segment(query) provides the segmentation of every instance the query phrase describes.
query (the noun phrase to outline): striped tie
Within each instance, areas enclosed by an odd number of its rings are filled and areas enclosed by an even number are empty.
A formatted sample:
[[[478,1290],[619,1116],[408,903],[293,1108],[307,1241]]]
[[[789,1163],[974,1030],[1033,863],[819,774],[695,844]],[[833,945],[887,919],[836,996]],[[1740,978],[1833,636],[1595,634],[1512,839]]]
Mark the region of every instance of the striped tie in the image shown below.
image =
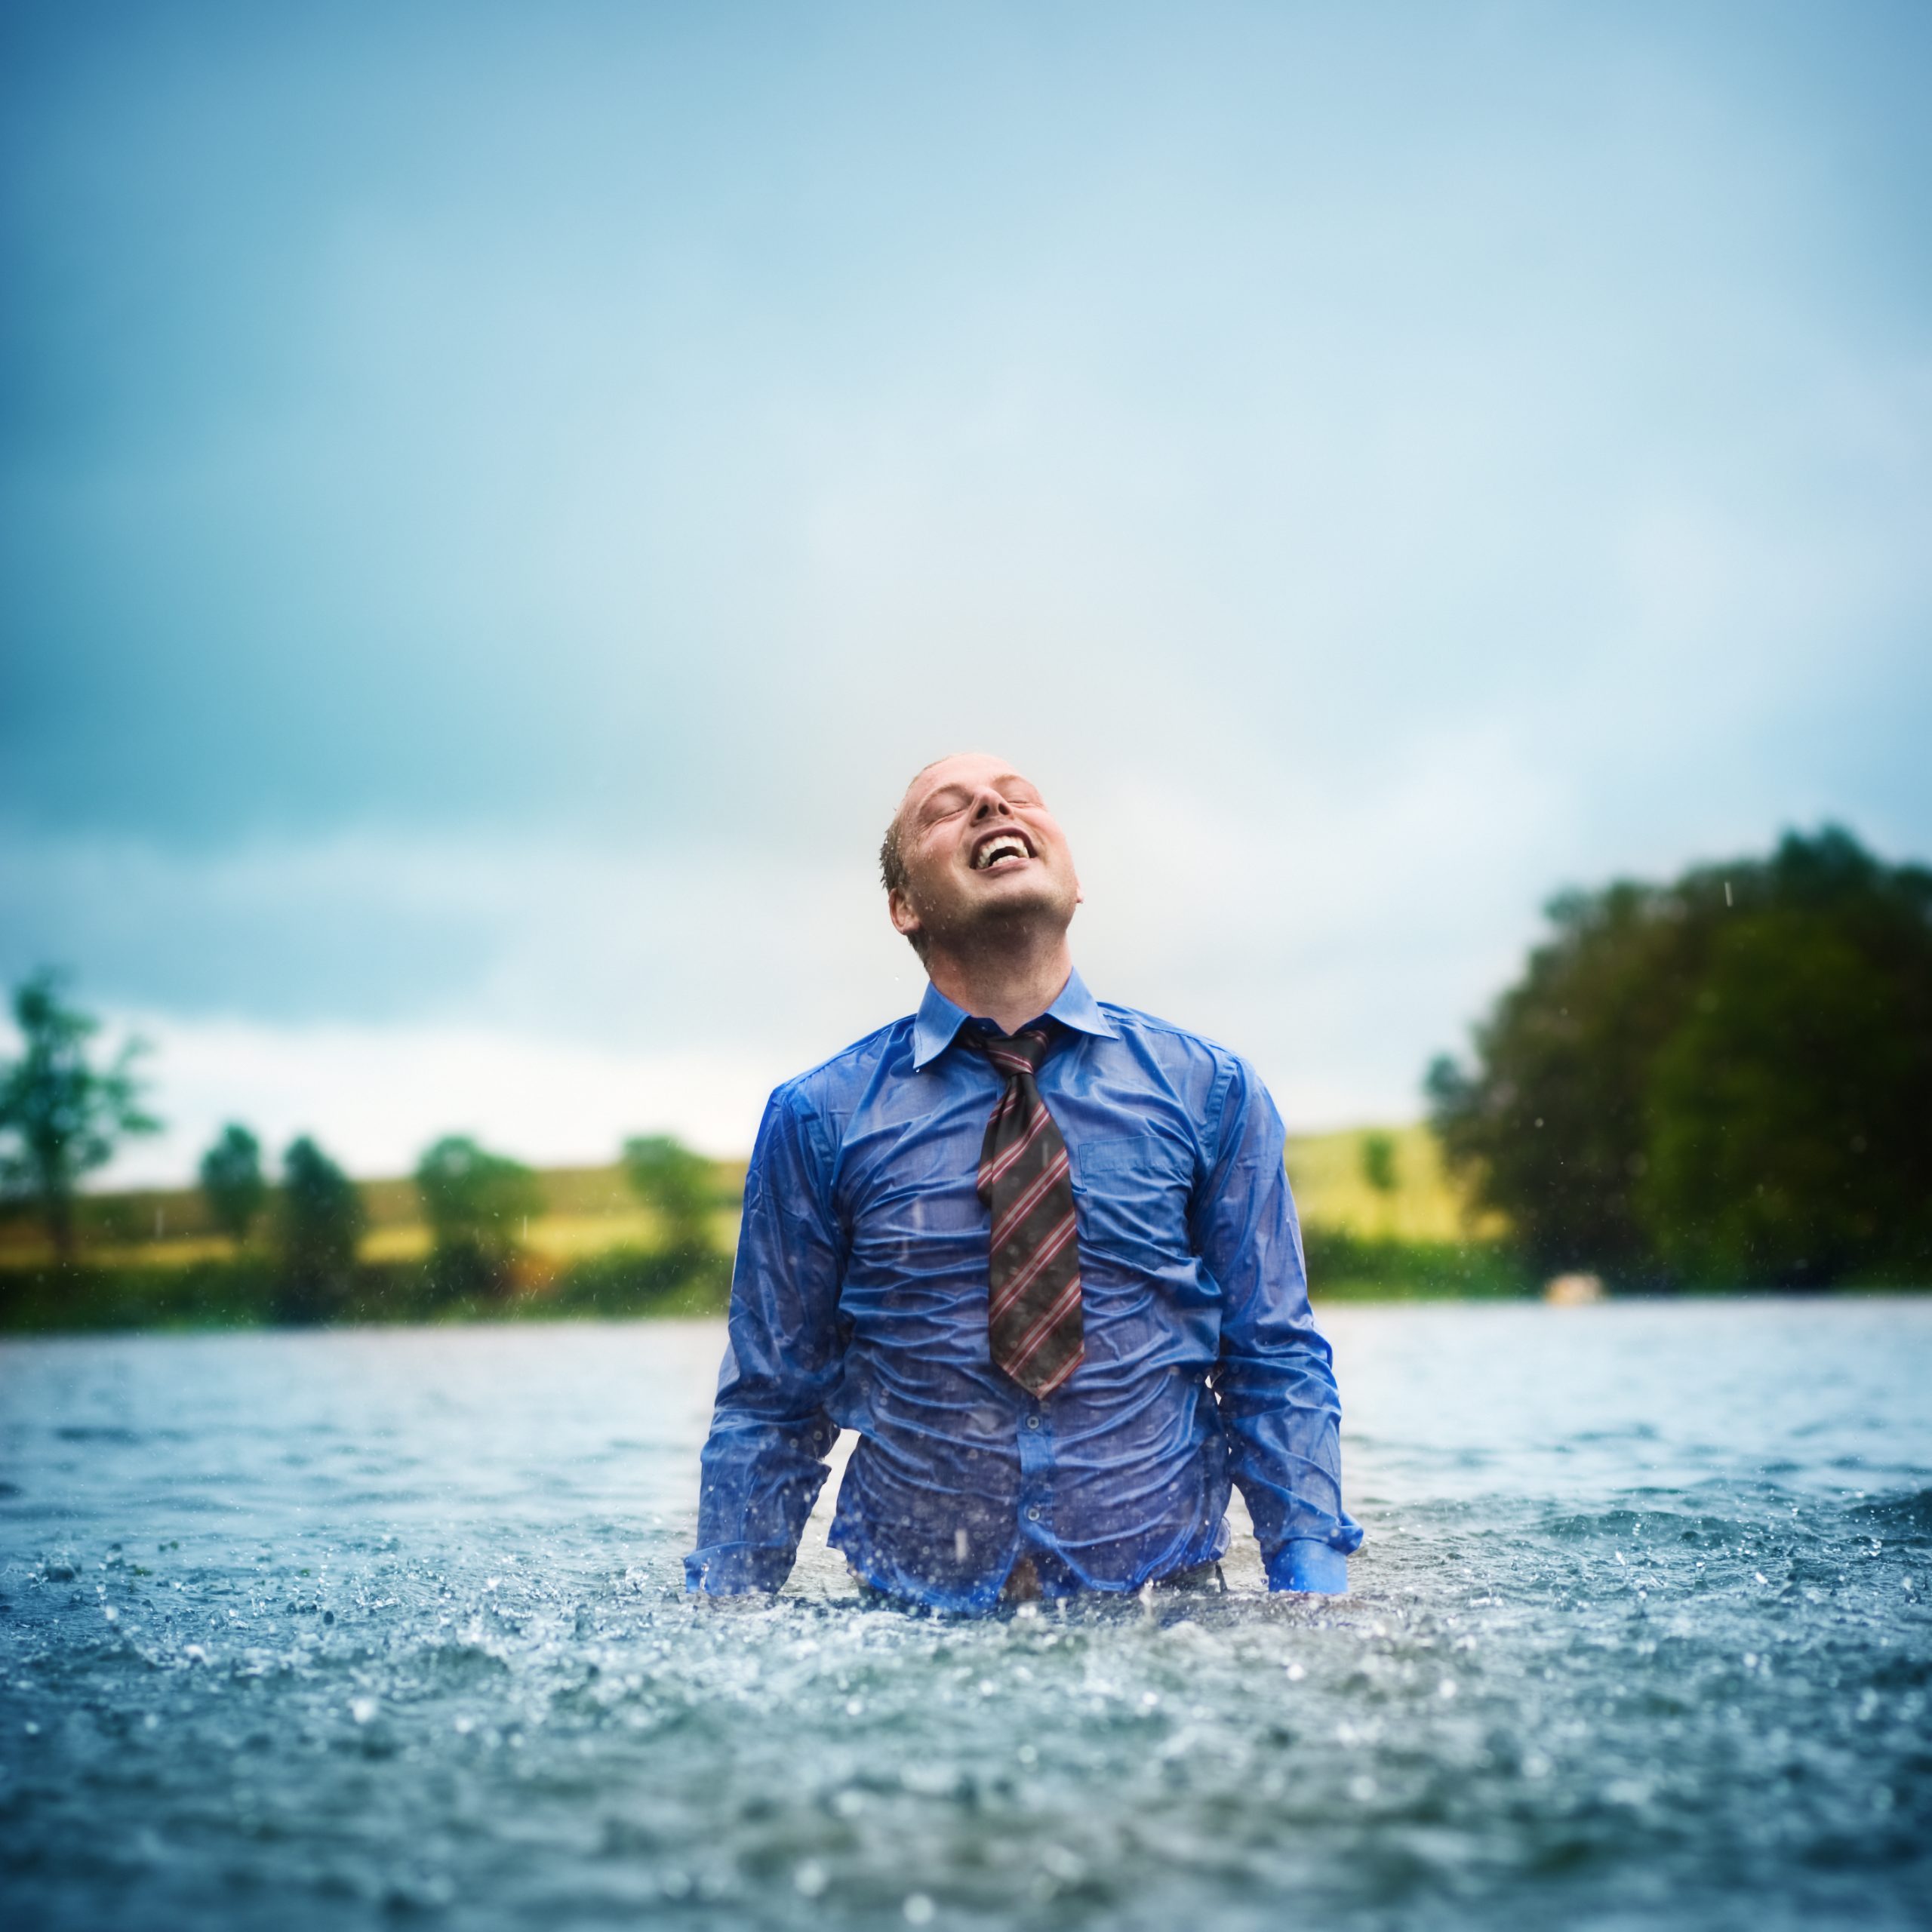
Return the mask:
[[[1066,1381],[1083,1359],[1084,1343],[1075,1204],[1066,1144],[1036,1088],[1035,1074],[1052,1046],[1045,1032],[1029,1028],[1011,1037],[965,1032],[961,1035],[1006,1076],[1006,1087],[985,1131],[977,1191],[990,1214],[989,1347],[993,1362],[1038,1398],[1045,1396]]]

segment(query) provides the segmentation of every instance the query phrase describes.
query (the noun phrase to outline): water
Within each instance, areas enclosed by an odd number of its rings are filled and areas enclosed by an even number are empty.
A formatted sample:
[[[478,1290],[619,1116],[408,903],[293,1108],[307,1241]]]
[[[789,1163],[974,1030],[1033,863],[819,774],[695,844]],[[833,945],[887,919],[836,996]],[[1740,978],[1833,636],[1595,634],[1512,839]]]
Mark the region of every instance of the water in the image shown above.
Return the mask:
[[[1267,1599],[1251,1543],[1235,1549],[1229,1595],[965,1623],[860,1608],[817,1524],[788,1597],[749,1614],[695,1610],[680,1588],[718,1328],[673,1324],[42,1342],[0,1350],[0,1915],[35,1926],[552,1927],[661,1921],[694,1927],[1765,1927],[1932,1923],[1932,1303],[1341,1309],[1327,1315],[1347,1404],[1349,1494],[1371,1537],[1345,1603]]]

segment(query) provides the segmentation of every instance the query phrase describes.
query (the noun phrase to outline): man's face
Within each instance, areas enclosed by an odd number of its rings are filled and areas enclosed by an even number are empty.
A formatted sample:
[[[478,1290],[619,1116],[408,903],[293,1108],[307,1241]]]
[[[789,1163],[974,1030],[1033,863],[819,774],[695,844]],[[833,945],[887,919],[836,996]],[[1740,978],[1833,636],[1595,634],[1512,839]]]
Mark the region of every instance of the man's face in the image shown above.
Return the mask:
[[[964,754],[943,759],[915,777],[900,810],[899,847],[908,880],[905,889],[891,894],[890,909],[895,927],[903,934],[921,929],[933,943],[949,949],[971,946],[1014,922],[1054,924],[1063,932],[1080,898],[1079,888],[1066,836],[1034,786],[1001,761],[982,754]]]

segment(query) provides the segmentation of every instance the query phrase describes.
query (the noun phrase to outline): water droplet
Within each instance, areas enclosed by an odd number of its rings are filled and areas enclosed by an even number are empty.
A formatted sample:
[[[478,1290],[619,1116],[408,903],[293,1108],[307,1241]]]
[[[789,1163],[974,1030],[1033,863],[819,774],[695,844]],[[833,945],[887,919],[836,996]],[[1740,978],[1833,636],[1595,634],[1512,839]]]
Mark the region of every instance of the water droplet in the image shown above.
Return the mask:
[[[1304,1667],[1298,1663],[1291,1663],[1286,1667],[1286,1675],[1290,1681],[1300,1681],[1305,1678],[1306,1673]]]
[[[379,1708],[377,1700],[372,1697],[363,1696],[352,1700],[349,1707],[352,1720],[359,1726],[368,1725],[376,1716]]]
[[[829,1875],[823,1865],[816,1860],[808,1859],[799,1863],[794,1870],[793,1881],[795,1890],[806,1898],[818,1898],[825,1892],[829,1882]]]
[[[907,1896],[903,1903],[903,1915],[909,1924],[921,1925],[931,1923],[935,1915],[936,1908],[931,1897],[923,1893],[915,1892]]]
[[[1438,1684],[1438,1695],[1443,1699],[1451,1699],[1457,1694],[1458,1686],[1454,1679],[1444,1678]]]

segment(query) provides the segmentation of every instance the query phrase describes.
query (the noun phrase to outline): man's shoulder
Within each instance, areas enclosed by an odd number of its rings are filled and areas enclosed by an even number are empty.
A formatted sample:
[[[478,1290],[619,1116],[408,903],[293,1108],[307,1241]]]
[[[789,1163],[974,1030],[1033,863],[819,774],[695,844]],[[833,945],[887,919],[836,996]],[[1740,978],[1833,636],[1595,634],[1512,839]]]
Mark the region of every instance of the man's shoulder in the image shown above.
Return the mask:
[[[1265,1082],[1251,1063],[1215,1038],[1137,1009],[1102,1001],[1103,1011],[1152,1078],[1180,1100],[1212,1146],[1219,1146],[1227,1121],[1272,1121],[1279,1131],[1279,1112]]]
[[[915,1016],[909,1014],[883,1025],[805,1070],[780,1083],[771,1095],[771,1105],[817,1113],[839,1109],[878,1069],[900,1054],[909,1060]]]
[[[1217,1069],[1254,1078],[1252,1066],[1244,1058],[1221,1042],[1195,1030],[1136,1008],[1109,1001],[1097,1001],[1105,1016],[1123,1038],[1132,1037],[1143,1043],[1159,1057],[1209,1063]]]

